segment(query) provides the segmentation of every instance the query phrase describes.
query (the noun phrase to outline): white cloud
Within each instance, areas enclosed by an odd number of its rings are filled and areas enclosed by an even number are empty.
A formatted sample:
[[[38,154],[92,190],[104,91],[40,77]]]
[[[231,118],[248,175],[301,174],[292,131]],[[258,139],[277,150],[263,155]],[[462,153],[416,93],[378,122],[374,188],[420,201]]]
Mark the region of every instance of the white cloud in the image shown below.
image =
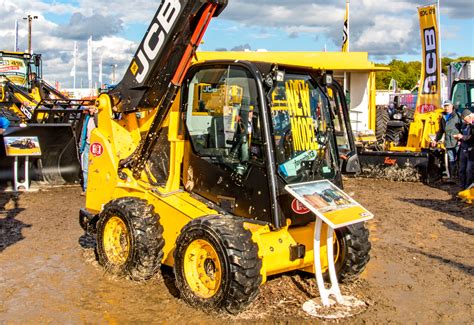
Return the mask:
[[[157,9],[158,2],[142,0],[118,0],[113,2],[101,0],[79,0],[75,2],[31,0],[0,0],[2,15],[0,22],[0,41],[5,50],[13,50],[14,33],[13,29],[15,19],[20,19],[20,45],[22,50],[26,49],[27,29],[26,21],[21,19],[30,14],[40,17],[33,22],[33,47],[36,52],[43,54],[45,76],[51,81],[58,80],[69,87],[72,83],[69,76],[72,65],[72,49],[75,40],[79,42],[81,55],[78,70],[79,78],[86,78],[86,46],[85,39],[92,33],[94,37],[94,72],[98,71],[97,65],[101,53],[104,58],[104,73],[111,74],[110,64],[118,64],[117,75],[122,75],[127,67],[141,39],[129,40],[123,36],[125,30],[130,33],[131,26],[139,25],[144,33]],[[282,33],[293,39],[308,35],[316,39],[332,40],[334,47],[339,48],[342,36],[342,25],[345,9],[345,0],[328,1],[324,0],[229,0],[229,5],[218,19],[225,22],[222,32],[240,33],[242,25],[256,31],[246,40],[239,39],[239,34],[235,38],[236,45],[248,43],[253,48],[260,48],[259,40],[272,41],[280,41]],[[416,7],[431,2],[427,0],[406,1],[402,0],[381,1],[377,0],[352,0],[351,5],[351,50],[367,51],[374,56],[391,56],[417,53],[420,49]],[[472,19],[474,15],[474,2],[470,0],[451,0],[441,2],[442,15],[451,19]],[[455,27],[444,27],[443,38],[460,39],[470,36],[470,31],[459,32]],[[46,20],[50,15],[63,16],[61,23]],[[222,43],[222,47],[233,47]],[[110,81],[110,75],[103,78]],[[75,19],[69,19],[75,14]]]

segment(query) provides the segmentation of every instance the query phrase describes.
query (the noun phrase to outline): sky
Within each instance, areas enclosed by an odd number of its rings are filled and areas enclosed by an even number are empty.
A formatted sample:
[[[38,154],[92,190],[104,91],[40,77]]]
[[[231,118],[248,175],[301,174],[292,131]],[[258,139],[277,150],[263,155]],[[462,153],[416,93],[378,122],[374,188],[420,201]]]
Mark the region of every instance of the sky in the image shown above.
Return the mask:
[[[70,75],[73,64],[74,41],[78,42],[78,51],[76,85],[87,87],[87,39],[92,35],[93,43],[93,82],[98,82],[99,58],[103,57],[103,81],[111,84],[113,66],[116,66],[116,82],[121,79],[158,8],[159,1],[133,0],[116,0],[112,1],[98,0],[0,0],[2,11],[0,23],[0,40],[3,50],[14,50],[14,33],[15,19],[19,20],[19,47],[22,52],[27,50],[28,24],[24,17],[31,15],[39,17],[32,22],[32,46],[35,53],[41,53],[43,58],[43,77],[50,83],[59,82],[61,87],[67,88],[72,87],[73,79]],[[229,0],[229,4],[222,14],[211,22],[200,49],[206,51],[229,50],[308,51],[340,51],[346,0]],[[352,0],[350,4],[350,50],[368,52],[371,61],[386,63],[393,59],[408,61],[421,60],[421,46],[417,7],[432,4],[434,1],[418,0],[411,1],[393,0]],[[440,0],[441,14],[441,54],[453,58],[461,56],[474,56],[474,0]]]

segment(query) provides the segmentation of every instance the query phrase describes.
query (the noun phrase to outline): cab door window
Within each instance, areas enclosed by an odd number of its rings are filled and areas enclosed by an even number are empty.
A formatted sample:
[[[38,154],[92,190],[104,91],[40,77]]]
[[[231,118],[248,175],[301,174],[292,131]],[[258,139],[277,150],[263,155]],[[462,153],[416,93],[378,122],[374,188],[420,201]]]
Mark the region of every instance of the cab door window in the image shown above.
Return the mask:
[[[256,84],[250,73],[241,67],[229,66],[205,68],[197,72],[192,78],[188,87],[188,95],[186,117],[186,125],[190,136],[193,149],[196,154],[216,164],[223,165],[235,172],[242,173],[248,168],[249,161],[262,161],[261,138]]]

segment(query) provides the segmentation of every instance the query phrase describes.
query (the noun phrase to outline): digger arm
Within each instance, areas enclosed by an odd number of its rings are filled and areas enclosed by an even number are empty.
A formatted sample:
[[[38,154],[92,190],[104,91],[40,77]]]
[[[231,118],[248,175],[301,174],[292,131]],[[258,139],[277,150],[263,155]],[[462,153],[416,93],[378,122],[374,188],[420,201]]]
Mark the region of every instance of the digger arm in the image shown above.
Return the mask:
[[[227,0],[163,0],[122,81],[110,93],[114,111],[125,113],[148,109],[158,109],[147,133],[142,139],[134,153],[120,163],[120,168],[130,168],[135,177],[139,177],[148,158],[151,150],[164,119],[172,104],[190,64],[196,50],[212,17],[216,16],[227,6]]]

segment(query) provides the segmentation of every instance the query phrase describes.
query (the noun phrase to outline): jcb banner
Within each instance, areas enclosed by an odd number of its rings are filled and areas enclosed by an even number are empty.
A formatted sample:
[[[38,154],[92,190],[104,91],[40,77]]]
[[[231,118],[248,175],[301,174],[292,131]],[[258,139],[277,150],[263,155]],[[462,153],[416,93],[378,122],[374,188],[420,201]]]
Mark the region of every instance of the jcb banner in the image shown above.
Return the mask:
[[[425,113],[433,111],[440,107],[440,75],[441,69],[439,59],[439,44],[437,20],[436,5],[432,5],[425,7],[418,8],[421,34],[422,46],[422,53],[423,57],[422,62],[421,81],[419,88],[416,109],[416,113]]]

